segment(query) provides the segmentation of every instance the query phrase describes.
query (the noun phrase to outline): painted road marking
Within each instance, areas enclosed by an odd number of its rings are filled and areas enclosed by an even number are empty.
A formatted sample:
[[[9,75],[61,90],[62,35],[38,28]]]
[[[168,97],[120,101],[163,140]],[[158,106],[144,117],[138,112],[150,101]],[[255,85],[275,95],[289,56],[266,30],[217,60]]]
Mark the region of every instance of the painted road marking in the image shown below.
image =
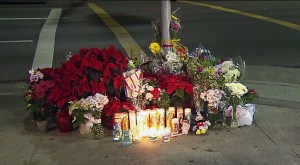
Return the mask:
[[[217,10],[233,13],[257,19],[276,24],[290,28],[295,30],[300,31],[300,25],[293,23],[272,18],[264,16],[254,14],[237,10],[228,8],[224,8],[224,7],[207,4],[198,2],[186,1],[179,1],[181,2],[196,5],[211,8]]]
[[[2,43],[24,43],[33,42],[33,40],[8,40],[6,41],[0,41],[0,45]]]
[[[125,28],[124,28],[114,19],[103,9],[95,4],[90,2],[87,3],[87,4],[102,20],[110,29],[118,40],[122,46],[125,50],[127,54],[138,59],[140,59],[139,55],[142,53],[145,54],[141,47],[139,46],[133,38],[128,32]]]
[[[32,66],[33,69],[41,68],[52,67],[53,58],[55,42],[55,37],[57,26],[59,19],[52,19],[55,18],[59,18],[61,14],[62,10],[61,8],[55,8],[57,9],[52,9],[40,33],[34,58]]]
[[[26,18],[0,18],[0,21],[10,21],[25,20],[39,20],[54,19],[69,19],[69,17],[60,17],[54,18],[56,17],[50,18],[39,18],[30,17]]]

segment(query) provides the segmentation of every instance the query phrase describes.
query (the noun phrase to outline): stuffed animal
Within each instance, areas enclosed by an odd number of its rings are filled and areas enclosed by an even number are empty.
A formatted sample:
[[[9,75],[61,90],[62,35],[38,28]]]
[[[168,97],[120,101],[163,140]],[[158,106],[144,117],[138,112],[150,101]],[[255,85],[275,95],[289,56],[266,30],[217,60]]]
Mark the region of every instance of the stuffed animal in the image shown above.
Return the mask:
[[[199,112],[195,118],[196,123],[197,122],[202,120],[203,118],[203,117]]]
[[[196,132],[195,133],[196,135],[205,134],[208,128],[211,124],[208,120],[204,121],[201,121],[196,124]]]

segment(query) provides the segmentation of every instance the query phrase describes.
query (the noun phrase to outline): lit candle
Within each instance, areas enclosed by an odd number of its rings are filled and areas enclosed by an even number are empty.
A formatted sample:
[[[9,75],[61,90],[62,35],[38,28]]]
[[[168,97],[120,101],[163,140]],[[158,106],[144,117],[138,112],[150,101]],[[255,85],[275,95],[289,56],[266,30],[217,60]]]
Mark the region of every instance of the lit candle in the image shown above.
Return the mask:
[[[179,121],[178,126],[179,126],[178,129],[178,133],[182,133],[183,117],[184,119],[183,108],[181,107],[177,107],[177,117]]]
[[[175,116],[175,107],[169,107],[166,113],[166,127],[170,127],[171,129],[172,121],[172,120]]]
[[[129,126],[131,130],[136,130],[136,115],[134,111],[129,111],[129,125],[131,126]]]
[[[157,111],[156,107],[155,109],[150,110],[150,114],[149,112],[150,116],[149,127],[152,127],[157,128],[157,118],[156,117]]]
[[[137,124],[135,132],[136,133],[132,135],[134,135],[134,141],[137,141],[135,142],[142,140],[143,134],[143,117],[141,112],[136,112]]]
[[[121,119],[122,117],[121,125],[122,123],[122,131],[127,130],[129,129],[128,114],[129,113],[123,112],[122,115]]]
[[[184,119],[188,121],[189,124],[191,124],[191,109],[189,108],[185,108],[184,111]]]
[[[159,108],[157,111],[157,118],[158,132],[158,136],[162,136],[164,132],[165,126],[165,110],[163,108]]]
[[[149,134],[149,123],[148,125],[149,121],[149,110],[142,110],[144,111],[140,111],[142,112],[142,116],[143,128],[143,136],[148,136]]]
[[[173,118],[172,120],[172,124],[171,131],[173,135],[177,135],[179,130],[179,119],[177,118]]]

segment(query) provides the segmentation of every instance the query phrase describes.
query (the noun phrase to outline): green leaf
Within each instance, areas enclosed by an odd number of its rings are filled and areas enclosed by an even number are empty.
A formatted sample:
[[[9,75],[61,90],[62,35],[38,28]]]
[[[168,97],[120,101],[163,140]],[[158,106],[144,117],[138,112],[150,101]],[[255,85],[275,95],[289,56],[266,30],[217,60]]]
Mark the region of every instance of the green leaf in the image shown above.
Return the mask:
[[[184,97],[184,91],[182,89],[178,89],[178,91],[177,89],[175,95],[181,98],[182,100]]]
[[[114,85],[106,85],[107,92],[111,95],[113,95],[113,94],[115,90],[113,86]]]

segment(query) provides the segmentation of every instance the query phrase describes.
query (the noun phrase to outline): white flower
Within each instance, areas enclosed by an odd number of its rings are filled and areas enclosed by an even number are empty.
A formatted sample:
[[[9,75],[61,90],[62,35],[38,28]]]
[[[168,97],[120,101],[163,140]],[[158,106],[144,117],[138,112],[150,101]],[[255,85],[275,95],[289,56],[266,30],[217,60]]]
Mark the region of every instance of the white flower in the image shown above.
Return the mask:
[[[148,100],[152,100],[153,96],[151,93],[147,93],[146,96],[147,101]]]
[[[179,56],[175,53],[171,51],[168,51],[168,52],[165,57],[166,57],[168,63],[175,62],[179,62],[180,60]]]
[[[36,75],[40,78],[38,79],[43,79],[44,76],[40,71],[36,71]]]
[[[29,75],[30,73],[31,75],[35,74],[35,70],[34,69],[30,69],[29,71]]]
[[[228,88],[229,89],[231,93],[229,93],[233,96],[235,96],[239,98],[248,92],[247,87],[244,85],[240,83],[227,83],[225,84],[226,88]]]
[[[154,87],[149,85],[148,87],[147,85],[147,90],[149,91],[153,91],[154,89]]]
[[[234,70],[230,70],[223,75],[224,79],[225,77],[225,82],[236,82],[238,77],[240,76],[240,71],[237,69],[232,69]]]
[[[206,100],[206,92],[201,92],[200,97],[202,100]]]

